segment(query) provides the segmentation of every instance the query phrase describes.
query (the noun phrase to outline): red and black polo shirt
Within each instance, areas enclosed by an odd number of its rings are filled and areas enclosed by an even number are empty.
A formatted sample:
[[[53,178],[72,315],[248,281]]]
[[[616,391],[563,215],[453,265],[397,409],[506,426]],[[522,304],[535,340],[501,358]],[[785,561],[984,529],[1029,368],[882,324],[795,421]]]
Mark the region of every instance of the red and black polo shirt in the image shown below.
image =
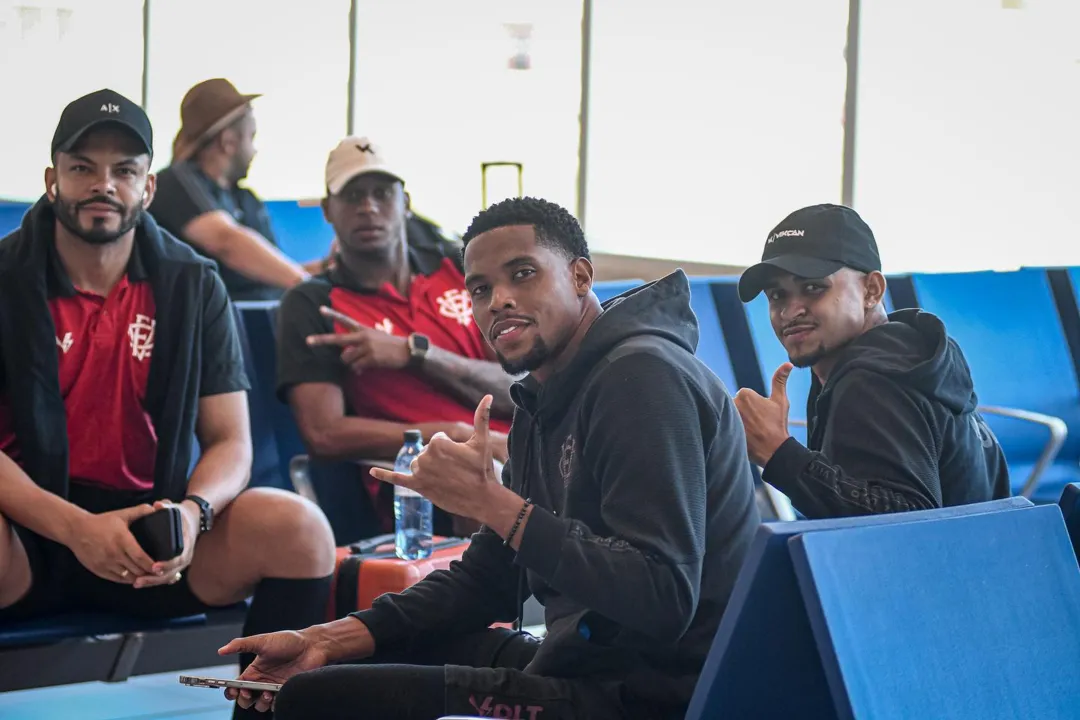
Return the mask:
[[[417,370],[369,370],[360,375],[349,372],[340,359],[341,349],[333,346],[308,346],[305,339],[310,335],[346,331],[342,326],[319,313],[320,306],[330,306],[366,326],[403,337],[415,332],[427,335],[432,345],[470,359],[493,360],[494,356],[472,317],[472,305],[461,270],[450,258],[427,258],[410,251],[410,263],[415,273],[405,297],[388,283],[374,291],[351,287],[339,269],[304,283],[285,293],[279,312],[277,393],[283,401],[290,386],[313,382],[335,383],[343,388],[352,415],[409,424],[432,422],[473,422],[475,407],[464,404]],[[510,422],[492,417],[491,428],[508,433]]]
[[[136,260],[106,298],[74,287],[61,271],[62,283],[60,294],[49,299],[48,304],[55,330],[60,392],[66,409],[69,450],[69,474],[73,482],[96,485],[115,490],[147,490],[153,488],[157,435],[144,403],[154,343],[156,309],[151,287]],[[0,386],[0,450],[18,462],[19,452],[4,388]]]

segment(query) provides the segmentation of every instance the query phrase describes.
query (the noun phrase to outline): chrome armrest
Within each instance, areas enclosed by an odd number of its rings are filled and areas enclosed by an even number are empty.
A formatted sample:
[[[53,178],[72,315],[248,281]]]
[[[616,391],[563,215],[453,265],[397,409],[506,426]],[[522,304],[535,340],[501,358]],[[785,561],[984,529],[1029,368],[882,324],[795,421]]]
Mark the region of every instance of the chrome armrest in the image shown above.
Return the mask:
[[[318,498],[310,478],[309,465],[310,459],[307,454],[301,454],[293,457],[290,461],[289,469],[290,479],[298,494],[313,502],[317,505],[319,504]],[[393,471],[394,464],[392,461],[371,459],[362,459],[354,462],[360,467],[376,467]]]
[[[983,414],[992,415],[1034,423],[1045,427],[1049,433],[1049,438],[1038,459],[1021,489],[1020,495],[1029,499],[1033,495],[1041,476],[1055,459],[1066,439],[1068,431],[1066,423],[1060,418],[1035,412],[1020,409],[991,406],[978,406],[978,411]]]

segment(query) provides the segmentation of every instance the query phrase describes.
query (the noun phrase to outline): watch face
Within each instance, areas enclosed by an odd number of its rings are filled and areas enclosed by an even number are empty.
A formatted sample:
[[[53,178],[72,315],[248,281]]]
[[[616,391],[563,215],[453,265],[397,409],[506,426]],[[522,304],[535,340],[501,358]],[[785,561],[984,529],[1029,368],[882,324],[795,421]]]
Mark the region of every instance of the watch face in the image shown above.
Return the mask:
[[[423,335],[415,334],[412,337],[415,351],[423,352],[429,350],[429,341],[427,337]]]

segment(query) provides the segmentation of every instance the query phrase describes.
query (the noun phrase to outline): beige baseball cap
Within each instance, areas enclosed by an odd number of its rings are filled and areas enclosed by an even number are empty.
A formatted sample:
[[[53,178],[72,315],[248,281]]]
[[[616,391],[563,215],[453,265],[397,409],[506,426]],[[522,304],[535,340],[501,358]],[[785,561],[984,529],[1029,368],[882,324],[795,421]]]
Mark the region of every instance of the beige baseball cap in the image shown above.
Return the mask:
[[[354,178],[363,174],[376,173],[388,175],[404,183],[403,177],[386,163],[381,147],[375,144],[367,137],[350,136],[342,140],[330,153],[326,165],[325,178],[326,186],[330,194],[336,195]]]

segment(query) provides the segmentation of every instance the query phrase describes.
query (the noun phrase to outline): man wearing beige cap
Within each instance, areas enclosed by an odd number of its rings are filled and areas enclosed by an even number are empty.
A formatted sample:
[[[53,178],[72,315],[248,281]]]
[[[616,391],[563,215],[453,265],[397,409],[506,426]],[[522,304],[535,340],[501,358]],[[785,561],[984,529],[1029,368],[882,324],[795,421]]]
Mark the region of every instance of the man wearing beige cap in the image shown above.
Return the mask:
[[[405,429],[420,428],[426,441],[438,431],[463,440],[470,436],[475,405],[487,394],[493,395],[491,428],[500,434],[508,431],[513,408],[508,392],[513,380],[500,367],[471,315],[471,298],[465,289],[459,245],[412,242],[408,237],[409,205],[400,173],[388,164],[381,148],[366,138],[348,137],[330,153],[326,168],[327,197],[321,202],[326,219],[333,225],[339,245],[337,263],[327,272],[288,291],[282,299],[278,323],[278,395],[289,404],[312,455],[325,458],[392,458],[401,446]],[[379,497],[377,480],[369,487],[376,509],[390,510],[389,498]],[[505,460],[505,435],[498,435],[502,449],[495,457]],[[383,516],[384,528],[391,518]]]
[[[241,94],[228,80],[217,78],[199,83],[189,90],[181,104],[182,126],[173,143],[173,163],[158,174],[158,192],[150,211],[159,224],[206,256],[215,259],[232,300],[255,300],[276,299],[282,292],[307,278],[309,271],[283,254],[277,247],[265,205],[253,192],[237,184],[246,177],[254,155],[255,120],[250,103],[258,94]]]

